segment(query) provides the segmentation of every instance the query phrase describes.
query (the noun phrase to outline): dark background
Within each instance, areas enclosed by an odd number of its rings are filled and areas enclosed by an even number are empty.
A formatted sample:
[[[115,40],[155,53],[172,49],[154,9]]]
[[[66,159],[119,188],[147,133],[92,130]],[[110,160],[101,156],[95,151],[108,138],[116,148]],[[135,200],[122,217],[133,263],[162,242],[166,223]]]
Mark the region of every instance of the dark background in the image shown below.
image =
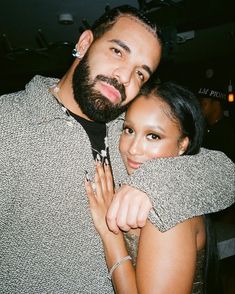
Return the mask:
[[[102,14],[107,6],[112,7],[122,4],[128,4],[145,10],[147,15],[162,26],[165,38],[167,41],[163,60],[158,72],[161,78],[175,80],[192,89],[197,88],[206,77],[212,75],[211,79],[217,88],[222,88],[226,91],[229,80],[235,81],[234,61],[235,43],[234,29],[235,25],[234,14],[235,9],[234,0],[208,0],[138,1],[132,0],[126,1],[115,0],[110,1],[46,0],[23,0],[19,1],[6,1],[0,5],[0,94],[15,91],[23,88],[25,84],[36,74],[61,77],[72,62],[71,51],[81,32],[92,23],[95,18]],[[69,24],[59,23],[59,14],[68,13],[73,16],[73,22]],[[185,32],[189,39],[185,38]]]

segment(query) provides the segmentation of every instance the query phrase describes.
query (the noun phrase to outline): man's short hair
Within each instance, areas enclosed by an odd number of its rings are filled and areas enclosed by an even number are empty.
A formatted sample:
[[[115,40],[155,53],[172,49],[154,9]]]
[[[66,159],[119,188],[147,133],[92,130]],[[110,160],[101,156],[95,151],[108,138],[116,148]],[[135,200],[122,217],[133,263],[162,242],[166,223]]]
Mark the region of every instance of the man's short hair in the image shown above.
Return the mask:
[[[105,11],[105,13],[99,18],[95,21],[91,28],[92,31],[94,36],[94,40],[99,38],[106,32],[111,29],[114,24],[116,23],[120,16],[131,16],[135,18],[141,22],[145,25],[147,29],[153,33],[161,44],[162,44],[162,37],[160,28],[154,23],[147,18],[142,11],[128,5],[122,5]]]

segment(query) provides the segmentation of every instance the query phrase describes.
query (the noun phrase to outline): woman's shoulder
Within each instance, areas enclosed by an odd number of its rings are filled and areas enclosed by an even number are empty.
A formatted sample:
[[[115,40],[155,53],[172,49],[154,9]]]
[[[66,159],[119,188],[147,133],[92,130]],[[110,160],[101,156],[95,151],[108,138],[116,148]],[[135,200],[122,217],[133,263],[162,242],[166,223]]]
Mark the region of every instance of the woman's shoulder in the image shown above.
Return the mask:
[[[145,239],[147,235],[151,236],[149,240],[154,237],[158,239],[160,241],[164,240],[167,242],[177,240],[183,238],[186,240],[195,240],[197,245],[197,250],[204,249],[206,237],[205,239],[206,234],[205,229],[204,216],[198,216],[191,218],[181,222],[175,225],[175,226],[164,232],[162,232],[154,225],[149,221],[146,224],[140,231],[140,235],[145,235]]]

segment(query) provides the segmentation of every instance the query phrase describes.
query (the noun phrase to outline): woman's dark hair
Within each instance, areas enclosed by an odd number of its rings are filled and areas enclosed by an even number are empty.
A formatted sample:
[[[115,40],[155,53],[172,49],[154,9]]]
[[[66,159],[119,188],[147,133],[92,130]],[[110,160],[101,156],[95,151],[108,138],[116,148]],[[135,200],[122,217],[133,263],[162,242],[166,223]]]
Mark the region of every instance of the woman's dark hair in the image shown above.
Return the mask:
[[[217,243],[216,233],[213,222],[212,223],[211,217],[209,214],[205,215],[206,239],[206,244],[205,248],[206,250],[205,257],[204,278],[204,293],[207,294],[220,294],[221,292],[221,286],[219,278],[219,261]]]
[[[202,143],[203,137],[204,121],[200,106],[198,101],[196,97],[192,92],[185,88],[179,85],[174,82],[160,82],[152,79],[143,86],[138,96],[143,95],[147,98],[151,95],[158,97],[167,104],[169,105],[170,111],[168,114],[170,116],[179,123],[183,137],[187,136],[189,139],[189,144],[183,155],[190,155],[197,154],[199,151]]]
[[[145,15],[143,11],[139,10],[134,7],[127,5],[120,5],[122,6],[115,7],[112,9],[107,9],[103,15],[95,21],[91,28],[92,31],[94,36],[94,40],[99,38],[106,32],[112,28],[112,26],[116,23],[120,16],[131,16],[137,19],[143,23],[149,30],[155,34],[158,40],[162,45],[162,36],[160,28]]]

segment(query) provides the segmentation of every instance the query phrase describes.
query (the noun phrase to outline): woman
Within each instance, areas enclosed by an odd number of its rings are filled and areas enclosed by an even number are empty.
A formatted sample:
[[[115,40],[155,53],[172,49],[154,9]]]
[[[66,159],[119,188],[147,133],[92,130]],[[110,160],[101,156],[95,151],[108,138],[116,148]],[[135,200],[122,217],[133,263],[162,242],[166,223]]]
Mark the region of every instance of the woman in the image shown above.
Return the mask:
[[[177,293],[181,294],[188,293],[203,293],[203,276],[204,250],[206,239],[204,216],[199,216],[185,221],[166,232],[162,233],[153,225],[149,222],[141,229],[133,229],[126,234],[120,233],[116,235],[109,231],[105,218],[108,207],[113,196],[113,179],[107,160],[104,169],[98,161],[96,165],[95,188],[88,179],[85,184],[95,226],[102,239],[110,278],[112,279],[116,293]],[[198,102],[191,92],[173,83],[168,82],[161,84],[148,84],[142,89],[141,93],[128,109],[125,118],[119,146],[122,157],[129,175],[141,166],[145,161],[155,158],[180,156],[184,154],[197,154],[200,148],[203,132],[203,120]],[[133,258],[131,263],[129,254]]]

